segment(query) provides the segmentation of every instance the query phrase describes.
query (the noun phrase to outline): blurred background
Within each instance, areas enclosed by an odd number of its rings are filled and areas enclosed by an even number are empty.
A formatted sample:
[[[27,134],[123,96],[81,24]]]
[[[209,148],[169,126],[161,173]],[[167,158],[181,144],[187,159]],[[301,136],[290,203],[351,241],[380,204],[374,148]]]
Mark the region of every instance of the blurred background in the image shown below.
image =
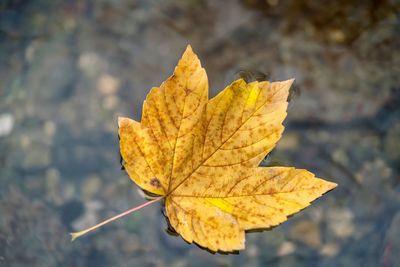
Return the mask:
[[[238,266],[400,266],[400,22],[398,1],[338,1],[268,0],[216,1],[90,0],[48,1],[2,0],[0,6],[0,266]],[[280,226],[270,231],[247,234],[246,249],[237,255],[213,255],[165,232],[166,224],[159,204],[148,207],[71,243],[68,232],[81,229],[144,202],[137,188],[120,168],[117,127],[117,116],[122,115],[139,120],[143,101],[150,88],[158,85],[170,75],[187,44],[191,44],[208,72],[212,97],[236,78],[239,70],[258,71],[266,74],[269,80],[296,78],[294,94],[290,102],[285,132],[276,149],[266,160],[265,164],[294,166],[304,168],[339,184],[337,188]]]

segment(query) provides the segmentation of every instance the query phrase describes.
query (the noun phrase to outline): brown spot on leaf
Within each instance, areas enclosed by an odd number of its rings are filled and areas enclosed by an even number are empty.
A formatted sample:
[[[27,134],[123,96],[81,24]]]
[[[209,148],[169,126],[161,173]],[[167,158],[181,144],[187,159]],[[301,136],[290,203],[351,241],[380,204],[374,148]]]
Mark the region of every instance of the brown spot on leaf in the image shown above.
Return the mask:
[[[158,188],[162,186],[161,185],[160,181],[155,177],[151,179],[150,182],[151,185]]]

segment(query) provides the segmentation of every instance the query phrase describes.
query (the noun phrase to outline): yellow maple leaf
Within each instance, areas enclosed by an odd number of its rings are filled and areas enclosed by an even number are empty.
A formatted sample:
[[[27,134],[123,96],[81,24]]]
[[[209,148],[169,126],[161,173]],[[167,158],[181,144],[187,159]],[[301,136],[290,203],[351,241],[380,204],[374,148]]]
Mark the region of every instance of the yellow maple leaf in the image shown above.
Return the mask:
[[[215,97],[208,101],[208,82],[206,73],[189,45],[172,74],[160,87],[152,88],[143,105],[143,113],[141,123],[127,118],[119,118],[120,149],[125,168],[132,180],[141,188],[160,197],[86,230],[72,234],[74,239],[98,227],[161,199],[165,200],[166,214],[172,227],[189,243],[193,242],[212,251],[223,251],[227,252],[244,249],[245,245],[245,230],[268,228],[284,222],[288,216],[308,206],[310,202],[338,185],[318,178],[306,170],[289,167],[258,167],[261,161],[273,148],[280,138],[284,128],[282,123],[286,115],[288,93],[293,80],[274,82],[255,82],[247,83],[242,79],[236,80]]]

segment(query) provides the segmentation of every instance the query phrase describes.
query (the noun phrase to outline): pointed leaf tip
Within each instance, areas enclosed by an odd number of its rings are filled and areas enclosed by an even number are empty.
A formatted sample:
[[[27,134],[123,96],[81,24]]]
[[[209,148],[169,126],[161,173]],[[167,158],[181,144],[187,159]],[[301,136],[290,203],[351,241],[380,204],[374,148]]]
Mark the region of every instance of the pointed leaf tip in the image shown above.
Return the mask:
[[[190,44],[188,44],[182,56],[182,58],[186,56],[189,57],[195,56],[197,59],[197,55],[194,52]]]
[[[193,50],[190,44],[188,44],[186,48],[187,51],[193,51]]]
[[[125,117],[120,117],[122,116],[118,117],[118,127],[121,128],[122,124],[129,119]]]
[[[333,182],[327,181],[326,180],[327,184],[327,191],[329,191],[337,187],[338,185],[338,184]]]
[[[288,79],[288,80],[281,81],[281,83],[286,84],[288,88],[290,88],[294,82],[295,80],[293,77],[292,79]]]

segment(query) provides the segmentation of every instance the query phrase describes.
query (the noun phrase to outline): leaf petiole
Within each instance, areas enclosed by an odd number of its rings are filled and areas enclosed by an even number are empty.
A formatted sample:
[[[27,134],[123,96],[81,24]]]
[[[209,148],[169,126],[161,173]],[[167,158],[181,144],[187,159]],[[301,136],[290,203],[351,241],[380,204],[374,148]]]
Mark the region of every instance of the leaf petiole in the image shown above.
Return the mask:
[[[88,233],[102,226],[120,218],[143,208],[164,198],[164,196],[160,196],[139,206],[135,207],[131,209],[121,213],[102,222],[86,229],[78,232],[70,233],[71,237],[71,241],[73,241],[79,237]]]

